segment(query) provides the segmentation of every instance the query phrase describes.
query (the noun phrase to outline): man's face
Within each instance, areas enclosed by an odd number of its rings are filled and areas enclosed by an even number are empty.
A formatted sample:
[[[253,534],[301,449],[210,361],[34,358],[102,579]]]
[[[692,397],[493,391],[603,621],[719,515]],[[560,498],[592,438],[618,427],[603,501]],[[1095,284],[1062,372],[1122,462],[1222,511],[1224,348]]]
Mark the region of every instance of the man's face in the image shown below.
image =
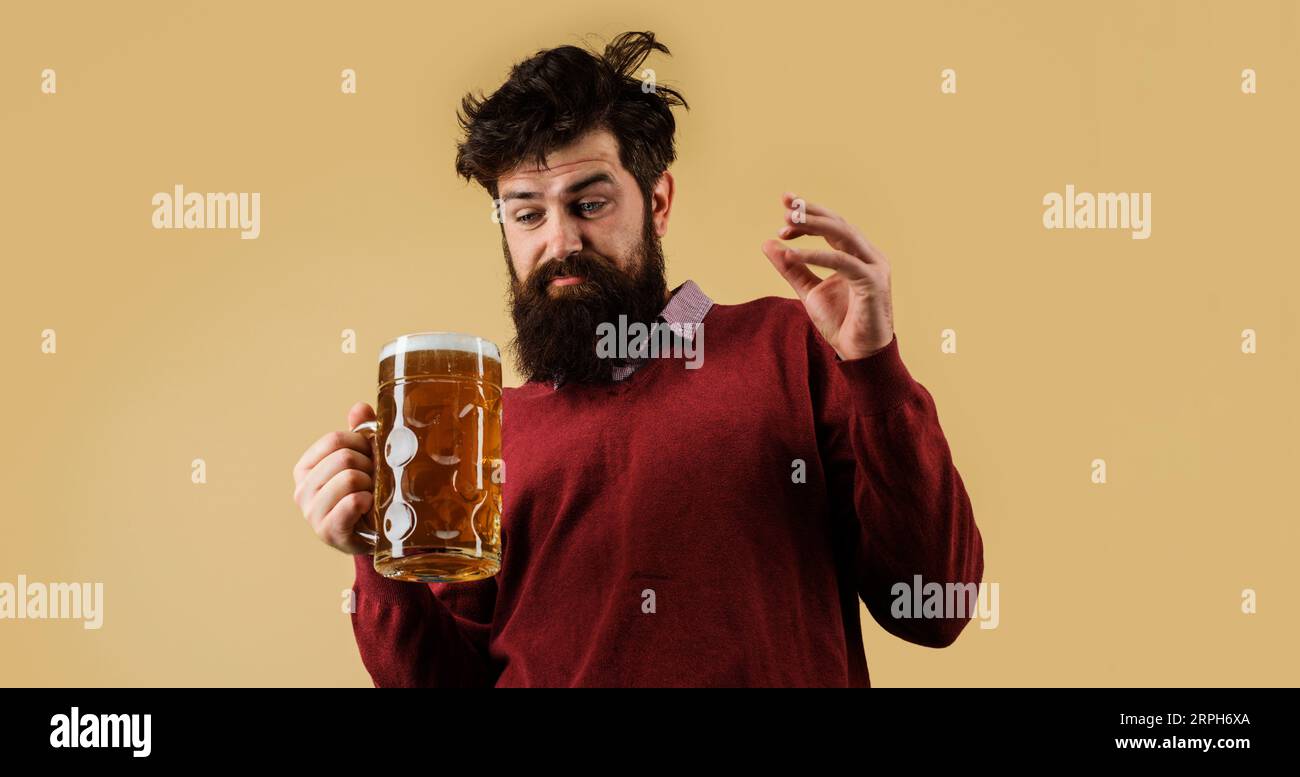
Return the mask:
[[[609,382],[616,361],[597,358],[595,344],[597,327],[602,323],[617,324],[620,315],[629,322],[652,323],[664,305],[667,296],[663,257],[659,240],[665,229],[672,196],[672,177],[665,172],[652,195],[649,209],[634,178],[620,163],[616,137],[599,129],[548,155],[546,169],[526,162],[497,179],[506,252],[511,272],[510,306],[516,327],[515,350],[519,368],[528,380],[549,380],[561,375],[572,382]]]
[[[608,130],[593,131],[547,156],[548,169],[540,169],[532,162],[521,164],[498,179],[497,184],[513,278],[524,279],[541,267],[581,251],[599,257],[628,274],[642,238],[644,211],[643,197],[632,175],[621,165],[617,140]],[[565,293],[562,289],[577,282],[571,276],[547,286],[552,297]]]

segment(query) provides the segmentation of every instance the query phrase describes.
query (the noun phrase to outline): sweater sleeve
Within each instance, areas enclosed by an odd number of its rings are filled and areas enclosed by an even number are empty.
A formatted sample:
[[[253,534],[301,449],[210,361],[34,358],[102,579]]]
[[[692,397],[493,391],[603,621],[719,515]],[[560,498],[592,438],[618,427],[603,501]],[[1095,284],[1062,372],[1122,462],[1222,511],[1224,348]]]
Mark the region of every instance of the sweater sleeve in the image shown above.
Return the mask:
[[[852,570],[860,597],[876,621],[889,632],[910,642],[936,648],[952,645],[971,617],[971,608],[962,606],[963,613],[945,612],[943,617],[923,617],[911,607],[894,610],[902,590],[915,601],[911,594],[919,576],[923,592],[927,583],[964,584],[963,605],[972,603],[983,573],[983,546],[967,492],[955,466],[930,393],[911,376],[900,357],[896,334],[887,347],[867,357],[844,361],[814,332],[812,368],[823,399],[817,413],[830,499],[839,515],[848,516],[849,529],[842,535],[852,547]],[[907,589],[893,588],[903,582]]]
[[[461,583],[418,584],[385,578],[374,570],[372,555],[355,555],[355,569],[353,627],[361,658],[376,687],[492,687],[499,675],[487,652],[496,592],[496,577]]]

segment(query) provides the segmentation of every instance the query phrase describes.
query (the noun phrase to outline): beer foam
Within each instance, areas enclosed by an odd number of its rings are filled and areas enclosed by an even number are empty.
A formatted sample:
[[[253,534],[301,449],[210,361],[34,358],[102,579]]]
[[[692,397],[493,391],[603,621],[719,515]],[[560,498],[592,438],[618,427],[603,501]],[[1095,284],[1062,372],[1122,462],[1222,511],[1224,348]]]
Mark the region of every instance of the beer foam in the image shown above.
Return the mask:
[[[389,342],[382,348],[379,358],[380,362],[396,353],[399,347],[403,352],[422,351],[459,351],[500,361],[500,355],[497,346],[489,341],[472,335],[450,332],[424,332],[401,336]]]

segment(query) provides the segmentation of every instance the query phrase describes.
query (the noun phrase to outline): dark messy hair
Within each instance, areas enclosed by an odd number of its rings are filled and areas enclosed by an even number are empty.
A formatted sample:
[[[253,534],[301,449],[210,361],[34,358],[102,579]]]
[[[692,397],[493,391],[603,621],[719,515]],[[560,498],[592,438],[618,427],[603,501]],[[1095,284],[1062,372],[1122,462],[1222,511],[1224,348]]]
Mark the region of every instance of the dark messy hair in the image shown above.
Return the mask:
[[[457,117],[466,137],[457,147],[456,173],[483,186],[494,200],[498,197],[497,178],[530,158],[544,170],[546,155],[595,129],[607,129],[617,138],[621,163],[634,178],[647,202],[655,184],[675,159],[675,121],[670,108],[675,105],[689,106],[677,90],[655,83],[645,86],[636,73],[653,49],[670,55],[669,49],[649,32],[624,32],[606,46],[602,56],[571,45],[538,51],[534,56],[514,65],[506,82],[488,98],[466,94]]]

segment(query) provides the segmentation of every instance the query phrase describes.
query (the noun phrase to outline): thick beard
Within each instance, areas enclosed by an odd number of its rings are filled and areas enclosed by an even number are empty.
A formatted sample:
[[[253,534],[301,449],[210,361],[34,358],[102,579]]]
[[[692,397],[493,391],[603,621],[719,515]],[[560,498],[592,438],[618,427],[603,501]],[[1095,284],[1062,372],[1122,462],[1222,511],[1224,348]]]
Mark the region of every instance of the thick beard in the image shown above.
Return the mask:
[[[642,239],[629,274],[601,256],[583,252],[543,264],[521,282],[513,274],[508,300],[517,335],[510,345],[519,372],[529,381],[557,381],[592,384],[613,383],[613,370],[628,361],[597,356],[597,328],[602,322],[618,326],[618,316],[625,315],[629,326],[636,321],[650,326],[662,311],[667,293],[663,252],[650,218],[645,218]],[[582,284],[560,287],[555,298],[548,293],[551,280],[563,276],[585,276]],[[511,262],[507,247],[507,262]]]

